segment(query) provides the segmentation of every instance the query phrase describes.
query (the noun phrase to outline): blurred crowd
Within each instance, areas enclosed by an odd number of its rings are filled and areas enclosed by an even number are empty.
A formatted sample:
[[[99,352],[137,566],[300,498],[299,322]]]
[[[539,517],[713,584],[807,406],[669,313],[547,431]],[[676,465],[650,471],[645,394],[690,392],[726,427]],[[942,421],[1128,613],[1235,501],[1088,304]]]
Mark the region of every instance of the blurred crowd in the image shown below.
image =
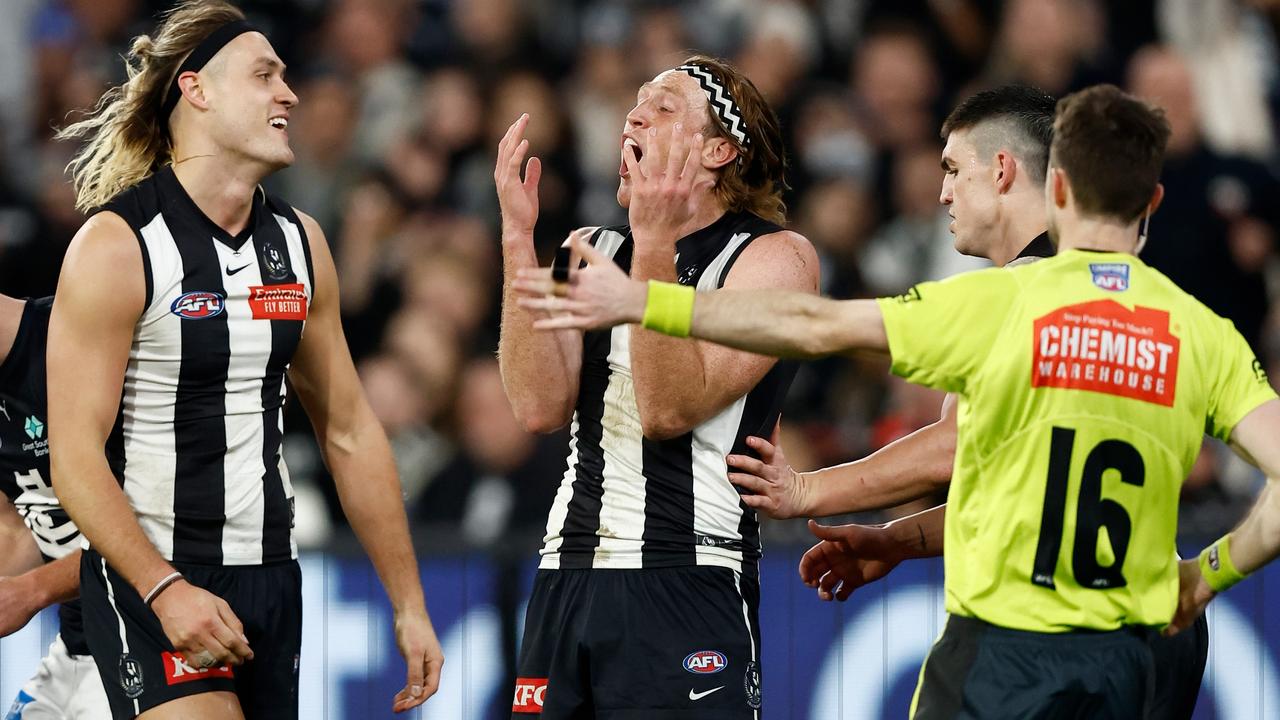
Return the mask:
[[[1145,259],[1237,325],[1280,379],[1280,318],[1271,299],[1280,287],[1276,247],[1280,224],[1280,2],[1273,0],[599,0],[246,0],[240,4],[275,43],[300,101],[289,122],[296,165],[272,178],[269,188],[318,219],[338,261],[346,335],[370,399],[392,440],[416,536],[436,548],[488,548],[528,558],[537,545],[564,463],[568,437],[525,434],[509,410],[495,359],[502,270],[492,163],[501,133],[522,111],[531,114],[528,138],[544,165],[536,243],[544,258],[576,227],[626,222],[616,202],[620,131],[639,85],[696,49],[730,59],[748,74],[779,113],[789,148],[789,222],[821,252],[824,293],[841,298],[885,294],[986,264],[955,253],[939,197],[940,121],[960,98],[991,85],[1023,81],[1059,96],[1096,82],[1115,83],[1164,106],[1173,130],[1163,181],[1168,195],[1152,222]],[[73,148],[51,142],[52,133],[124,76],[120,55],[168,3],[153,0],[3,0],[0,21],[0,292],[32,296],[53,292],[62,253],[81,222],[63,169]],[[883,362],[828,360],[804,367],[784,415],[783,445],[794,467],[808,469],[858,458],[938,418],[939,394],[891,379]],[[1212,538],[1239,518],[1260,480],[1220,445],[1208,444],[1183,494],[1182,530],[1188,539]],[[334,547],[349,536],[303,416],[294,409],[285,448],[297,494],[300,543]],[[801,540],[799,523],[772,523],[765,531],[775,540]]]

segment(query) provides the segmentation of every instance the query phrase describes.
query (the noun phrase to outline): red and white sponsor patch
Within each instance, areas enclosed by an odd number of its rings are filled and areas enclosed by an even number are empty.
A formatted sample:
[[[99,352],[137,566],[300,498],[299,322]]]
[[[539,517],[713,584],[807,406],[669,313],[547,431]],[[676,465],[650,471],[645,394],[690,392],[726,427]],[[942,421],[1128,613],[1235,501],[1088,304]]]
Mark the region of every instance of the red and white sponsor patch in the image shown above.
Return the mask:
[[[189,681],[207,679],[216,677],[233,678],[233,672],[230,666],[226,665],[210,668],[196,668],[186,662],[182,656],[165,651],[162,655],[167,685],[172,685]]]
[[[251,286],[249,299],[253,319],[306,321],[307,316],[307,298],[305,288],[301,283],[261,286]]]
[[[512,712],[517,713],[539,714],[542,712],[547,690],[547,678],[517,678],[515,688]]]
[[[1175,398],[1180,342],[1170,331],[1168,311],[1138,306],[1130,310],[1114,300],[1099,300],[1061,308],[1036,320],[1034,324],[1032,387],[1072,388],[1104,393],[1172,407]]]

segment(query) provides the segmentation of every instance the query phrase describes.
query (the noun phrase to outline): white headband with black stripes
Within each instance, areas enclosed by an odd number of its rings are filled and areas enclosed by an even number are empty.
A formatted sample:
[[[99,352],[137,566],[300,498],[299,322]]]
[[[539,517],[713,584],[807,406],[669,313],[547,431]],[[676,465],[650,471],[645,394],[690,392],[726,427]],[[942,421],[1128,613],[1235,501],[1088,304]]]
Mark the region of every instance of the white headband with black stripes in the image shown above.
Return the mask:
[[[726,88],[707,67],[694,63],[690,63],[676,67],[676,70],[685,72],[698,81],[703,90],[707,93],[709,103],[728,131],[743,148],[750,146],[750,139],[740,110]]]

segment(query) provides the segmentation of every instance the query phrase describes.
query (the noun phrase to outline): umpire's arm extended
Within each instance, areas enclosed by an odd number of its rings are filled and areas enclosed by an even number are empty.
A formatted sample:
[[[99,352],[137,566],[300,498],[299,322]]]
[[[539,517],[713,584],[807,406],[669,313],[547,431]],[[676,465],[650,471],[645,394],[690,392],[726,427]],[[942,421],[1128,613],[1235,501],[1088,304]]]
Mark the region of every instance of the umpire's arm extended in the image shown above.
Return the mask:
[[[575,238],[575,253],[588,264],[573,273],[568,283],[556,283],[549,268],[522,269],[513,287],[525,296],[519,300],[522,307],[550,312],[550,316],[535,322],[534,327],[541,330],[575,329],[590,330],[643,321],[645,327],[671,335],[696,337],[741,350],[778,357],[806,359],[860,351],[890,351],[880,308],[874,300],[837,301],[799,292],[776,290],[723,290],[695,294],[694,288],[656,282],[646,283],[631,279],[608,258]]]

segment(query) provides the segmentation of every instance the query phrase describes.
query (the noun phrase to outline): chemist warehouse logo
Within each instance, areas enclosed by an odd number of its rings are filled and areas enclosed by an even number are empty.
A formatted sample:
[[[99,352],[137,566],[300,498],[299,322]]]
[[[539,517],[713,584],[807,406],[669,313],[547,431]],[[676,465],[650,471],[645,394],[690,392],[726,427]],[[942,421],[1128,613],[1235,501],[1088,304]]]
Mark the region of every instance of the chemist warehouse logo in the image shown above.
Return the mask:
[[[1172,407],[1175,396],[1180,340],[1169,332],[1169,314],[1165,311],[1138,306],[1131,310],[1112,300],[1101,300],[1061,308],[1034,321],[1032,387],[1050,387],[1088,390]]]

